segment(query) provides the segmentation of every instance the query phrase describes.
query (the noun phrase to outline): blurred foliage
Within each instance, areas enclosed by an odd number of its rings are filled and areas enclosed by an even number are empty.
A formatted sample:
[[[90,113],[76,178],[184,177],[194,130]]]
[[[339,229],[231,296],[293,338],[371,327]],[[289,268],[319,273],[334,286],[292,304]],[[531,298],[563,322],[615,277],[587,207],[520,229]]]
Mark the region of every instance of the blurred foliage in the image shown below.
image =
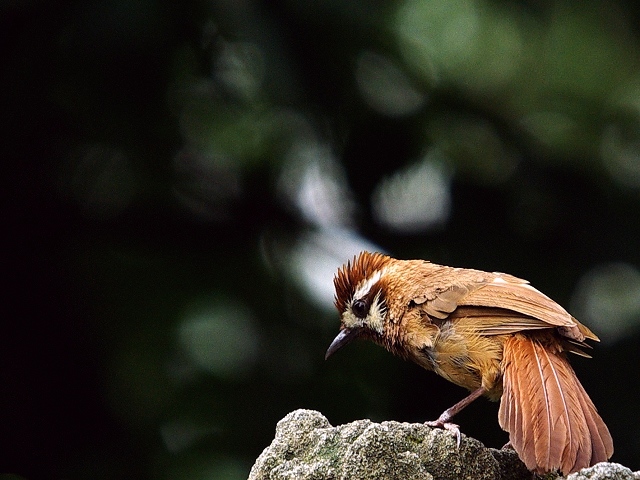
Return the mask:
[[[617,449],[613,460],[640,470],[640,421],[632,414],[639,398],[640,253],[640,10],[634,1],[472,0],[170,2],[159,0],[59,2],[7,1],[0,8],[6,44],[2,80],[4,127],[5,304],[9,307],[3,321],[0,472],[31,478],[245,478],[254,459],[272,439],[276,422],[294,408],[318,408],[336,424],[359,418],[423,421],[434,418],[464,394],[456,387],[371,345],[356,344],[325,363],[322,355],[338,328],[331,281],[335,269],[364,247],[459,266],[506,271],[525,278],[564,305],[602,336],[592,359],[573,364],[611,429]],[[507,440],[496,424],[497,405],[481,401],[461,414],[462,431],[498,448]]]

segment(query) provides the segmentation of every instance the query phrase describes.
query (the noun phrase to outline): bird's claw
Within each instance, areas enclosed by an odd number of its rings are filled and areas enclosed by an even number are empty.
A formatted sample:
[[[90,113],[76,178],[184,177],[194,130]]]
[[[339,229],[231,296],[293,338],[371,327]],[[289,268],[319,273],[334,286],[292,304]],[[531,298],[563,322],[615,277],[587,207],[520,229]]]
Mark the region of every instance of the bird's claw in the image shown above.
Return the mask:
[[[433,428],[439,428],[444,429],[453,433],[456,439],[456,444],[459,449],[461,442],[461,433],[458,425],[449,422],[445,422],[438,420],[434,420],[436,421],[431,421],[425,422],[425,426],[426,425]]]

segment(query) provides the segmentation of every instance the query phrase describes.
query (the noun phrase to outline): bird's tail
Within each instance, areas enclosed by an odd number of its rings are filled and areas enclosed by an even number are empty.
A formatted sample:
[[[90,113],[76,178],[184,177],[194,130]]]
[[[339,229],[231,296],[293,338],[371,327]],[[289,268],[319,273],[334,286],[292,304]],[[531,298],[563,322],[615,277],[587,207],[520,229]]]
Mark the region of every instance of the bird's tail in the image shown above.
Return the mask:
[[[593,403],[580,383],[564,354],[554,351],[537,340],[517,334],[507,338],[504,345],[503,368],[503,392],[499,412],[499,425],[509,433],[510,443],[528,468],[542,473],[560,469],[565,475],[596,463],[608,460],[613,452],[613,442],[607,427],[598,413]]]

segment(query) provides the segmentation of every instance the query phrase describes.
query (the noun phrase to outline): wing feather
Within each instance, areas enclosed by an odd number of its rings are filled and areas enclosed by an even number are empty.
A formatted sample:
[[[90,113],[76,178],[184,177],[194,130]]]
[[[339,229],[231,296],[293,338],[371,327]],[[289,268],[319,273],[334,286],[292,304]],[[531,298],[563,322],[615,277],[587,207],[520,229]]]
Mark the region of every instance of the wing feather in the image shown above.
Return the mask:
[[[471,317],[478,319],[485,335],[496,335],[513,333],[526,330],[536,330],[555,327],[561,335],[580,344],[586,339],[599,340],[590,330],[575,319],[560,305],[530,285],[524,280],[505,274],[481,272],[474,270],[456,269],[457,280],[455,284],[445,285],[438,283],[436,288],[416,296],[411,300],[417,305],[431,318],[437,319]]]
[[[575,326],[575,322],[567,311],[548,297],[529,285],[503,282],[495,283],[491,282],[484,285],[463,298],[460,305],[470,305],[490,307],[498,307],[507,309],[542,320],[552,326]]]
[[[457,322],[465,323],[469,322],[473,324],[474,330],[481,335],[498,335],[515,333],[524,330],[532,330],[547,329],[551,326],[545,321],[509,310],[501,308],[460,306],[448,318]]]

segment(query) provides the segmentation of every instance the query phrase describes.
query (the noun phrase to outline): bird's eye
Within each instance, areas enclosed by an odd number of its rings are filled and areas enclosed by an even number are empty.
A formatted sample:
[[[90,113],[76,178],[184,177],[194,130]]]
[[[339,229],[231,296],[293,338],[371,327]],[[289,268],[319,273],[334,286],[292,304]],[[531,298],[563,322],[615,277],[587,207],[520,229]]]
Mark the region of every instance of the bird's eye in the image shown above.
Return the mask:
[[[367,302],[361,299],[354,301],[351,308],[353,313],[359,318],[365,318],[368,312],[369,306],[368,308]]]

